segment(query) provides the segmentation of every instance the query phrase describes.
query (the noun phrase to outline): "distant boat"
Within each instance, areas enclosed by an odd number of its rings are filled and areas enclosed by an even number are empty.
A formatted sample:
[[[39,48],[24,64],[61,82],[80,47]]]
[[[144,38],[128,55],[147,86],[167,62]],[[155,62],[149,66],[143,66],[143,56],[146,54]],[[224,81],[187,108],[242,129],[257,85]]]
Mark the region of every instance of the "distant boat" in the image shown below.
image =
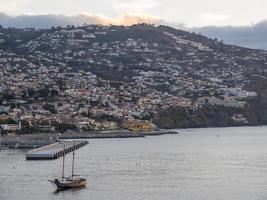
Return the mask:
[[[62,175],[61,181],[57,179],[54,180],[54,182],[59,190],[61,190],[75,188],[85,187],[86,185],[86,180],[85,178],[75,177],[78,176],[74,174],[74,161],[75,151],[73,150],[72,168],[72,175],[70,177],[66,177],[64,176],[65,164],[65,146],[64,144],[63,157]],[[75,147],[75,144],[74,145]]]

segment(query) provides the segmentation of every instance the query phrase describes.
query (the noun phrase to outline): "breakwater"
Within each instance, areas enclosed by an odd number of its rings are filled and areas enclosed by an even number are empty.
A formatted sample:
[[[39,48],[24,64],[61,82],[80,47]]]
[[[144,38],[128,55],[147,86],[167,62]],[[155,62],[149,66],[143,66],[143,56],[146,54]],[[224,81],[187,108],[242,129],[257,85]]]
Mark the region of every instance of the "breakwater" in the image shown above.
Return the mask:
[[[79,132],[75,132],[71,131],[63,134],[57,133],[50,133],[18,135],[10,136],[2,136],[0,139],[0,147],[12,148],[17,149],[31,149],[40,147],[51,144],[57,142],[62,139],[94,139],[117,138],[136,138],[150,136],[158,136],[168,134],[177,134],[177,131],[164,130],[152,131],[140,132],[136,132],[125,130],[114,130],[112,131],[97,131]]]
[[[115,138],[134,138],[150,136],[157,136],[169,134],[176,134],[179,132],[175,131],[165,130],[153,131],[149,131],[143,132],[145,131],[135,132],[126,130],[116,131],[111,131],[91,132],[68,132],[58,138],[63,139],[96,139]]]

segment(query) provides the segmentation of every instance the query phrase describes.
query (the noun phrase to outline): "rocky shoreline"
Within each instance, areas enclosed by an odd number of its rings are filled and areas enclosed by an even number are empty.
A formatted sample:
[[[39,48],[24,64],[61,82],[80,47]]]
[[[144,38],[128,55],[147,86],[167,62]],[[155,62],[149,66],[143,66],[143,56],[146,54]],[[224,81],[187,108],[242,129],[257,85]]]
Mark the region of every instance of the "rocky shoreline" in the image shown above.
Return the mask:
[[[178,134],[178,131],[166,130],[149,131],[143,132],[136,132],[125,130],[116,130],[112,131],[101,131],[79,132],[67,132],[63,134],[56,133],[30,134],[22,135],[8,136],[4,136],[0,137],[0,148],[23,149],[29,149],[36,148],[56,142],[62,139],[96,139],[119,138],[136,138],[150,136],[158,136],[168,134]]]

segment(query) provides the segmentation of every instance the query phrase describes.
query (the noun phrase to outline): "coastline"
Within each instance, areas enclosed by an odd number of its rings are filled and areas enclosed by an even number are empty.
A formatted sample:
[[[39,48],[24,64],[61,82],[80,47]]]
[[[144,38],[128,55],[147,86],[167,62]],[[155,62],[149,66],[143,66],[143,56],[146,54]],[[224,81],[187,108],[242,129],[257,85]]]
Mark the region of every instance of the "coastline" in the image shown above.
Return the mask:
[[[139,138],[149,136],[157,136],[169,134],[178,134],[178,132],[174,130],[167,130],[163,130],[149,131],[144,131],[136,132],[125,130],[102,131],[75,132],[71,131],[63,134],[57,133],[53,133],[31,134],[20,135],[8,136],[4,136],[0,137],[0,148],[21,149],[31,149],[40,147],[51,144],[63,139],[98,139],[121,138]]]
[[[197,130],[201,129],[201,130],[205,129],[209,130],[210,129],[221,129],[236,128],[255,128],[259,127],[263,128],[266,127],[267,129],[267,125],[247,125],[245,126],[213,126],[197,127],[182,128],[178,128],[170,129],[168,130],[177,131],[192,130]]]
[[[253,128],[258,127],[267,128],[267,125],[259,125],[257,126],[240,126],[206,127],[194,127],[188,128],[166,129],[161,129],[153,131],[143,131],[135,132],[127,130],[123,130],[101,131],[92,131],[78,132],[70,131],[62,134],[58,133],[48,133],[32,134],[28,134],[9,136],[0,136],[0,149],[4,148],[15,149],[30,149],[37,148],[54,143],[60,140],[69,139],[96,139],[129,138],[143,138],[149,136],[156,136],[174,134],[179,134],[180,131],[192,131],[200,129],[209,129],[226,128],[224,129],[231,128]]]

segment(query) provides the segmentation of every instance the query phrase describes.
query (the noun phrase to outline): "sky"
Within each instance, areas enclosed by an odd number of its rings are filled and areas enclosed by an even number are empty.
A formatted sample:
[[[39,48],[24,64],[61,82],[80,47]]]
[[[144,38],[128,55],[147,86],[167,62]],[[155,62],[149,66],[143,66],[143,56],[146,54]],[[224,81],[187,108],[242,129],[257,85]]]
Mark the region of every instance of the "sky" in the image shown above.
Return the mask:
[[[141,21],[162,21],[174,24],[182,24],[188,27],[198,27],[215,25],[216,26],[225,26],[229,25],[236,26],[240,26],[251,25],[267,19],[267,14],[266,10],[267,6],[267,0],[104,0],[22,0],[0,0],[0,12],[11,16],[28,15],[64,15],[69,16],[80,15],[84,15],[101,19],[102,22],[117,24],[129,24],[129,20],[135,22],[133,18],[137,18]]]

